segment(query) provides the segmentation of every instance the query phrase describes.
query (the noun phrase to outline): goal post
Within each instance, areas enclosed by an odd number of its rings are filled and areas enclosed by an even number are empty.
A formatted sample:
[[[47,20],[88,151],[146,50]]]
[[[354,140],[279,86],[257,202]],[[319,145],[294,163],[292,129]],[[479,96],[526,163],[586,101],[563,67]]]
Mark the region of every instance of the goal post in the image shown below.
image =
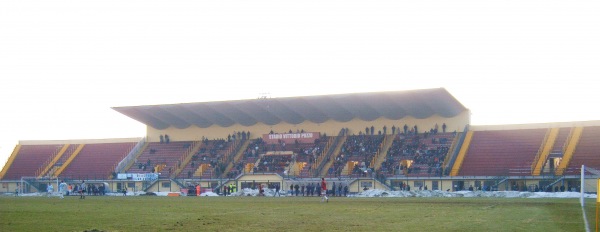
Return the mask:
[[[582,165],[580,171],[580,182],[579,186],[580,192],[580,205],[582,210],[582,214],[585,227],[585,231],[588,232],[590,231],[589,226],[589,224],[587,216],[585,209],[585,200],[584,196],[585,190],[585,167],[586,166]]]
[[[54,177],[41,177],[43,178],[35,177],[29,177],[23,176],[25,177],[21,177],[20,182],[17,189],[18,193],[18,194],[29,193],[30,193],[31,187],[32,187],[39,192],[46,192],[46,188],[41,188],[40,184],[46,184],[44,185],[53,184],[57,186],[55,187],[53,192],[54,192],[58,191],[59,179],[60,178]]]

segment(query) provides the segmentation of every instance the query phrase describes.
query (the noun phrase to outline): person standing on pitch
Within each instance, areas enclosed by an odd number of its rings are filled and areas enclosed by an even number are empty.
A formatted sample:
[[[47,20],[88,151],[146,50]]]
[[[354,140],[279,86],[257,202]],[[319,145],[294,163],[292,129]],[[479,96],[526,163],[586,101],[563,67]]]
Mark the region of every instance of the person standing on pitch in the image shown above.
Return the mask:
[[[321,186],[321,190],[322,194],[323,198],[322,196],[321,202],[325,201],[328,202],[327,192],[327,188],[325,179],[323,178],[322,177]]]
[[[47,186],[47,197],[51,197],[53,190],[53,186],[50,182]]]
[[[80,184],[79,192],[80,196],[80,199],[85,199],[86,186],[85,181],[81,181],[83,182]]]
[[[64,199],[64,196],[67,189],[67,184],[63,181],[61,181],[60,185],[59,183],[59,187],[58,190],[59,188],[60,198],[63,199]]]

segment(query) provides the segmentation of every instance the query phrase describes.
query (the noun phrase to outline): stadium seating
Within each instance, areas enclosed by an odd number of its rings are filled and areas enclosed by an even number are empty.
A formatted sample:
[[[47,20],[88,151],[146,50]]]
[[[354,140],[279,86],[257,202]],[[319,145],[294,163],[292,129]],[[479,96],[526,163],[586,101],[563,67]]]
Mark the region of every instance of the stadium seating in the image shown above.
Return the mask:
[[[545,135],[547,129],[523,129],[521,130],[476,131],[475,132],[469,148],[459,173],[460,176],[525,176],[531,174],[531,165],[540,147]]]
[[[288,166],[293,162],[293,156],[294,156],[292,152],[275,152],[271,154],[269,152],[261,157],[254,169],[254,173],[278,173],[284,175],[289,172]]]
[[[250,143],[244,152],[240,160],[234,163],[233,167],[226,176],[228,178],[233,178],[238,175],[245,172],[251,172],[257,159],[259,154],[265,154],[265,148],[264,143],[262,139],[256,139],[250,141]],[[249,166],[253,167],[248,170],[244,170]]]
[[[327,139],[322,139],[313,144],[306,144],[301,148],[299,149],[297,158],[295,163],[300,163],[301,169],[298,177],[306,178],[311,177],[311,173],[312,169],[317,157],[321,155],[324,150],[327,143]]]
[[[298,165],[302,167],[299,171],[299,176],[309,177],[310,163],[314,162],[313,151],[318,155],[323,150],[327,142],[327,139],[316,140],[315,143],[274,144],[266,144],[260,139],[250,140],[250,143],[244,152],[242,157],[238,162],[234,163],[233,167],[226,176],[231,178],[245,172],[255,172],[259,173],[266,172],[275,172],[284,175],[289,175],[292,169],[291,164]],[[249,170],[244,170],[248,167],[253,167]]]
[[[101,143],[99,144],[86,144],[78,155],[64,170],[59,176],[60,178],[81,179],[108,179],[114,170],[115,165],[129,153],[135,145],[135,143]],[[65,154],[61,159],[68,155]]]
[[[175,178],[181,179],[190,178],[208,179],[221,177],[234,178],[244,173],[278,173],[285,176],[304,178],[312,178],[316,160],[322,153],[331,139],[318,139],[315,143],[267,144],[260,139],[252,139],[236,161],[232,161],[232,149],[241,144],[223,139],[203,141],[196,152],[189,152],[193,142],[189,141],[172,141],[168,143],[150,142],[137,158],[135,162],[126,172],[131,173],[149,173],[153,171],[161,173],[160,178],[169,178],[172,171],[181,167]],[[531,166],[549,128],[539,129],[481,130],[473,131],[473,138],[457,176],[531,176]],[[455,137],[456,133],[423,133],[417,134],[399,134],[388,136],[394,139],[385,155],[379,170],[375,170],[377,177],[429,177],[442,175],[441,166]],[[108,179],[116,166],[129,153],[136,143],[119,143],[86,144],[78,155],[60,174],[59,178],[84,179]],[[365,177],[364,169],[370,166],[374,156],[382,146],[384,135],[360,135],[346,135],[339,153],[331,156],[331,167],[323,170],[327,177],[337,177],[350,178]],[[52,169],[47,168],[48,163],[63,145],[59,144],[50,145],[22,145],[14,160],[4,176],[3,180],[17,180],[24,176],[33,177],[42,169],[47,170],[50,175],[67,160],[79,144],[71,144]],[[600,158],[597,152],[600,148],[596,138],[600,137],[600,126],[583,128],[583,133],[565,173],[569,175],[578,175],[582,164],[600,170]],[[560,158],[571,127],[561,127],[549,158]],[[190,162],[181,163],[183,156],[192,157]],[[233,166],[226,174],[221,175],[227,165]]]
[[[174,170],[177,166],[180,159],[193,143],[189,141],[178,141],[180,142],[161,143],[155,142],[151,142],[137,159],[136,163],[129,168],[128,173],[149,173],[153,171],[153,168],[159,167],[159,170],[154,170],[156,172],[161,173],[160,178],[168,178],[170,174],[168,170]]]
[[[327,175],[330,177],[337,177],[342,176],[346,177],[350,176],[359,177],[364,176],[363,172],[360,168],[365,168],[369,167],[371,162],[382,144],[384,136],[382,135],[366,135],[363,134],[359,135],[350,135],[342,146],[342,149],[339,155],[335,157],[335,160]]]
[[[559,129],[559,133],[552,149],[551,154],[562,153],[562,152],[571,128],[565,127],[566,128],[561,128]]]
[[[441,166],[448,152],[449,147],[451,146],[454,135],[453,133],[436,133],[434,134],[404,135],[404,134],[396,135],[385,160],[379,173],[387,177],[396,175],[419,176],[437,176],[441,175]],[[401,163],[410,163],[410,168],[406,165],[401,165]],[[405,160],[409,162],[402,162]]]
[[[579,175],[582,164],[596,169],[600,169],[600,144],[598,138],[600,138],[600,127],[584,127],[582,136],[579,141],[579,143],[567,168],[565,174],[570,175]]]
[[[203,140],[203,144],[198,152],[196,152],[189,163],[185,165],[182,172],[176,178],[189,178],[193,177],[212,178],[218,177],[224,169],[226,164],[222,163],[227,151],[235,144],[232,140],[228,141],[223,139],[217,139],[213,140]],[[199,167],[203,164],[205,164],[201,171]]]
[[[43,167],[47,163],[50,158],[60,150],[63,145],[61,144],[54,144],[50,145],[22,145],[21,149],[15,158],[12,164],[7,171],[2,180],[18,180],[22,177],[32,177],[37,175],[36,171]]]

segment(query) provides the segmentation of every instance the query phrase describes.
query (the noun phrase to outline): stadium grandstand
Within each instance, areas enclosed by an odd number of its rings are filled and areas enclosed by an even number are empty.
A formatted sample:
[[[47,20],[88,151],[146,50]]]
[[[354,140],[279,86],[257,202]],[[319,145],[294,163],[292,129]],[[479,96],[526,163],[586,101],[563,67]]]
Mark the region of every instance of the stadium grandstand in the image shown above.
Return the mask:
[[[513,125],[470,126],[470,111],[443,88],[418,90],[241,100],[229,101],[114,107],[114,110],[148,126],[145,137],[89,140],[41,141],[19,141],[0,174],[1,192],[35,192],[45,190],[47,185],[58,179],[71,183],[87,182],[104,185],[108,191],[116,192],[126,188],[132,191],[153,191],[188,192],[190,186],[200,185],[203,191],[222,192],[222,186],[255,187],[259,184],[279,185],[285,192],[291,185],[317,183],[322,177],[348,187],[350,192],[360,192],[372,188],[396,190],[403,189],[421,189],[457,191],[467,189],[537,191],[576,191],[581,185],[580,177],[582,164],[594,171],[600,168],[600,145],[597,141],[600,136],[600,121],[548,123]]]

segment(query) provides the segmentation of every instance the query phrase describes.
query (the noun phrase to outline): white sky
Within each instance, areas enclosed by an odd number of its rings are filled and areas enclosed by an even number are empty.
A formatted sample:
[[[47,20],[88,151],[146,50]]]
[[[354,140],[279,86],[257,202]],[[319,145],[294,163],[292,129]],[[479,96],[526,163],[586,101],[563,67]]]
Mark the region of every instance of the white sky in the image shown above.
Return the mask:
[[[267,91],[273,97],[415,89],[444,87],[472,112],[472,124],[478,125],[593,120],[600,119],[600,1],[506,0],[502,1],[462,0],[377,1],[361,0],[244,1],[108,0],[39,1],[35,0],[1,0],[0,8],[0,166],[4,165],[18,140],[38,140],[141,137],[145,135],[145,126],[111,109],[120,106],[225,100],[252,99]]]

